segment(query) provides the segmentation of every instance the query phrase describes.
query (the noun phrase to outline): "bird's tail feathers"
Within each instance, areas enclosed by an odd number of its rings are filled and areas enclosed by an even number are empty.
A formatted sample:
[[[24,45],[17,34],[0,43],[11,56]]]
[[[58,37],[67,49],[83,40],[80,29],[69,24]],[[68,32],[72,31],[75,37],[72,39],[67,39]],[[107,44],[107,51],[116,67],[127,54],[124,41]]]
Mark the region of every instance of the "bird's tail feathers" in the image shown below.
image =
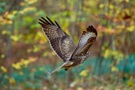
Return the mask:
[[[64,66],[70,65],[74,63],[70,61],[66,61],[66,62],[62,64],[62,65],[51,72],[48,73],[51,74],[57,71]]]

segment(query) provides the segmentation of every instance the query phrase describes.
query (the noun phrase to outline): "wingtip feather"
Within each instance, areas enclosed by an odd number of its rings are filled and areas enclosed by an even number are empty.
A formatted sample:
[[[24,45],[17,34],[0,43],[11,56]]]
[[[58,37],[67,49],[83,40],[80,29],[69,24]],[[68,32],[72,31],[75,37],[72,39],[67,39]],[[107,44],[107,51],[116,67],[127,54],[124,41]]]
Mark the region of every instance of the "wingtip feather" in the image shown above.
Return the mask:
[[[61,28],[59,24],[55,21],[56,22],[52,22],[52,21],[47,15],[46,18],[42,17],[39,18],[40,23],[38,23],[43,25],[44,24],[49,25],[53,25],[58,27]]]
[[[91,24],[89,27],[88,25],[87,31],[90,32],[94,32],[97,36],[97,31]]]

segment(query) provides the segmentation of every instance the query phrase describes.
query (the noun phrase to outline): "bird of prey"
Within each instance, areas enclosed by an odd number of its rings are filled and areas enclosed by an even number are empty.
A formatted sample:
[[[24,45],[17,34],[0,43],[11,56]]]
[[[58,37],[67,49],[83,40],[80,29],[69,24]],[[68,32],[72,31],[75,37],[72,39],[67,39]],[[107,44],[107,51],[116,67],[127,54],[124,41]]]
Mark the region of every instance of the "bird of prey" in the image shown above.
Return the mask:
[[[65,33],[67,32],[64,32],[60,26],[56,21],[54,22],[52,22],[46,15],[46,18],[40,17],[42,18],[40,18],[38,23],[42,26],[43,30],[43,31],[47,37],[52,48],[56,53],[59,57],[60,58],[61,58],[64,63],[59,67],[50,73],[51,74],[60,69],[61,68],[65,68],[65,70],[69,70],[70,68],[78,65],[82,63],[88,58],[90,54],[89,49],[91,46],[95,41],[97,36],[97,32],[95,28],[92,25],[87,27],[88,28],[84,31],[83,32],[80,38],[77,46],[75,47],[73,40]]]

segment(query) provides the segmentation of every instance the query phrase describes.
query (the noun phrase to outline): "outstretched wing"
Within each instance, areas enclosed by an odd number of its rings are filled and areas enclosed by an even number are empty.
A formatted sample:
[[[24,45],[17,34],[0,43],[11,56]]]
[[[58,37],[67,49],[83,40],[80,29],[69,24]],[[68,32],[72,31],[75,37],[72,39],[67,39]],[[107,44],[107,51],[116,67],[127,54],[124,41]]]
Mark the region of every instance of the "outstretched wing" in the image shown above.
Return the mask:
[[[51,21],[47,16],[46,19],[42,17],[39,19],[39,23],[43,28],[43,30],[45,34],[48,38],[51,46],[52,46],[53,49],[57,54],[64,62],[68,60],[72,54],[74,49],[74,44],[72,39],[64,32],[56,21],[55,22],[55,23]]]
[[[89,26],[85,32],[84,30],[81,36],[77,47],[74,52],[72,56],[77,56],[86,55],[86,54],[91,46],[95,41],[97,36],[97,32],[95,28],[91,25],[92,26]]]

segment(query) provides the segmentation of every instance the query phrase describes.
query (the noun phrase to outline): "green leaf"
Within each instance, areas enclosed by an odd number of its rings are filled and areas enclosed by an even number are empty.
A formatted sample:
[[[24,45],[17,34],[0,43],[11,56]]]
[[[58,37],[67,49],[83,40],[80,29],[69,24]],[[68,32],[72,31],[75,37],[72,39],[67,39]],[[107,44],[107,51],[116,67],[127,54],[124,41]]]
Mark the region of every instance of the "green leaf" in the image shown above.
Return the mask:
[[[3,12],[4,12],[4,10],[1,6],[0,8],[0,13]]]

